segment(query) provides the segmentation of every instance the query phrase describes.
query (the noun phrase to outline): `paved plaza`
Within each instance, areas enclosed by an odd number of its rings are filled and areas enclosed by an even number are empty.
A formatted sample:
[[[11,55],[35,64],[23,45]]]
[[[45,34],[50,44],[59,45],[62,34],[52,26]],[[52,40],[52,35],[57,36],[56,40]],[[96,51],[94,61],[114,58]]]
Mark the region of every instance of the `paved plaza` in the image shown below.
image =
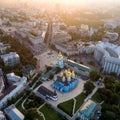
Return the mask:
[[[36,57],[38,61],[38,65],[40,66],[40,70],[43,71],[44,70],[46,65],[49,66],[55,66],[58,53],[54,51],[48,50],[48,51],[43,53],[43,54],[36,56]]]
[[[56,101],[49,100],[48,102],[49,102],[54,106],[56,106],[60,103],[64,102],[73,98],[77,96],[83,91],[84,85],[86,81],[83,80],[79,78],[77,78],[78,80],[78,85],[71,91],[66,93],[62,93],[58,91],[56,91],[58,96],[58,100]],[[45,81],[47,82],[43,82],[42,86],[44,86],[50,90],[54,91],[55,90],[52,86],[53,81]]]

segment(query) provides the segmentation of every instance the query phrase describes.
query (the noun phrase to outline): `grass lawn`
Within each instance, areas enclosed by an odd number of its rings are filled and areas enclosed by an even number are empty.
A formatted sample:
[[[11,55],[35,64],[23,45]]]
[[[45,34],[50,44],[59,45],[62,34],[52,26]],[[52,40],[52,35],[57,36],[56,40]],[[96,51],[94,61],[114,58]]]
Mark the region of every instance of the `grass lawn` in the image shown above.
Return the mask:
[[[69,115],[72,116],[72,112],[74,103],[74,100],[72,99],[70,100],[59,104],[58,107],[59,108],[65,112]]]
[[[45,102],[40,98],[36,96],[36,95],[32,93],[32,95],[31,93],[25,102],[24,105],[26,109],[37,108]]]
[[[62,119],[64,118],[57,112],[49,106],[47,105],[46,105],[40,109],[40,113],[41,111],[44,115],[46,120],[64,120],[66,119]]]
[[[36,110],[31,110],[29,109],[28,111],[23,109],[21,105],[25,98],[21,100],[16,106],[17,109],[22,113],[23,113],[26,118],[24,119],[27,120],[43,120],[43,117],[41,115],[40,117]],[[32,116],[33,116],[33,117],[32,118]]]
[[[82,92],[81,94],[76,97],[75,96],[76,102],[75,112],[79,109],[82,104],[83,104],[84,100],[86,97]]]
[[[36,109],[30,109],[26,111],[25,115],[25,119],[23,120],[43,120],[43,117],[38,114]]]
[[[99,103],[103,101],[102,100],[100,96],[99,95],[98,91],[96,91],[96,93],[92,96],[92,100]]]
[[[21,105],[24,100],[24,97],[16,106],[17,109],[24,114],[25,114],[25,110],[23,109]]]

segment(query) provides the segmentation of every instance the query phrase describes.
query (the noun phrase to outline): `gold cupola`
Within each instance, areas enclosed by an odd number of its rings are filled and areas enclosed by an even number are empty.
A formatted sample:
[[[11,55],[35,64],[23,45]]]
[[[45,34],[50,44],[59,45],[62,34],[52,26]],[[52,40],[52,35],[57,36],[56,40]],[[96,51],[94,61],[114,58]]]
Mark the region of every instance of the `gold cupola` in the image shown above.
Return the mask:
[[[75,76],[75,72],[73,70],[71,74],[72,76],[73,79]]]
[[[63,76],[63,72],[61,72],[60,74],[61,78]]]
[[[62,81],[64,82],[65,81],[65,77],[63,75]]]
[[[68,71],[67,70],[67,68],[64,73],[67,75]]]
[[[69,68],[67,74],[70,78],[71,76],[71,72]]]
[[[59,57],[59,59],[64,57],[62,55],[60,51],[57,57],[58,59]]]
[[[68,77],[68,81],[71,81],[71,77],[69,75]]]

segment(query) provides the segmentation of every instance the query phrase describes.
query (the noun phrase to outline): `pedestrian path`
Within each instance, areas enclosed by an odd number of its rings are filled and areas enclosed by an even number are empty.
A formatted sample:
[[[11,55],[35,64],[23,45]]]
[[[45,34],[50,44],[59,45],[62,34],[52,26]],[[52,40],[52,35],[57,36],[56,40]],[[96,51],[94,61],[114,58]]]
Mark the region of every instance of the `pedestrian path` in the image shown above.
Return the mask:
[[[43,103],[41,106],[40,105],[38,109],[37,107],[37,111],[39,115],[43,117],[43,120],[46,120],[44,115],[41,111],[40,113],[40,109],[47,103]]]
[[[77,99],[73,98],[74,102],[72,115],[76,114],[75,113],[76,104],[76,100]]]

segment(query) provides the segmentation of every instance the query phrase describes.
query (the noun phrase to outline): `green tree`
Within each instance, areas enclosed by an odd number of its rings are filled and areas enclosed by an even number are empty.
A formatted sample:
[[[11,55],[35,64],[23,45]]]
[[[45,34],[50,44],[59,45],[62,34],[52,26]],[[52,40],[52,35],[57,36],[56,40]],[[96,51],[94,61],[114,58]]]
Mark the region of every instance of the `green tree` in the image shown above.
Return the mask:
[[[39,115],[38,115],[36,110],[30,109],[31,110],[27,110],[25,113],[25,120],[31,120],[35,120],[39,118]],[[33,118],[34,118],[35,119],[33,119]]]
[[[45,66],[47,71],[51,70],[53,68],[50,66],[46,66],[48,65]]]
[[[119,94],[118,96],[115,92],[114,94],[112,94],[110,98],[110,102],[111,104],[115,104],[118,105],[119,103]]]
[[[104,84],[106,89],[110,89],[110,90],[114,91],[115,88],[114,87],[115,80],[116,80],[114,76],[108,75],[106,76],[105,76],[104,80]]]
[[[115,81],[115,91],[116,93],[120,92],[120,81]]]
[[[90,79],[93,81],[97,81],[99,78],[99,71],[96,69],[95,69],[91,71],[90,74]]]
[[[116,120],[116,114],[115,113],[110,111],[106,111],[104,115],[103,120]]]
[[[85,83],[84,86],[85,93],[86,95],[90,94],[93,90],[95,86],[94,85],[91,81],[89,81]]]
[[[58,67],[56,69],[56,73],[57,75],[60,71],[61,72],[62,69]]]
[[[52,80],[54,76],[52,73],[49,77],[49,79],[51,79]]]

